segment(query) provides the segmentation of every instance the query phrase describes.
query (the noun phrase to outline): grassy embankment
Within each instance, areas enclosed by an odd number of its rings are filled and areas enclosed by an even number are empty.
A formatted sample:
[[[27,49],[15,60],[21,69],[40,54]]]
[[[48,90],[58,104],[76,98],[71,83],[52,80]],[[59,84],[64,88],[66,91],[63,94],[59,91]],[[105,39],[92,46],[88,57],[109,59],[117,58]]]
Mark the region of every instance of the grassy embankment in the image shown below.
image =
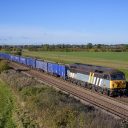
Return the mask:
[[[103,128],[101,127],[108,128],[115,128],[113,127],[119,128],[121,125],[119,120],[117,120],[110,116],[98,110],[91,106],[87,105],[82,105],[79,101],[72,98],[70,96],[57,91],[51,87],[47,86],[48,85],[41,84],[34,79],[32,78],[15,71],[11,70],[10,70],[6,72],[3,72],[0,76],[7,84],[11,86],[9,86],[15,93],[16,98],[19,105],[18,109],[16,111],[18,118],[21,122],[23,127],[26,128],[44,128],[42,127],[49,128],[96,128],[94,127]]]
[[[13,99],[9,89],[8,89],[6,84],[0,79],[0,128],[15,128],[15,125],[12,118],[13,116]]]
[[[0,78],[0,128],[14,128],[15,126],[13,119],[13,115],[14,113],[13,114],[14,109],[14,105],[12,93],[11,94],[10,88],[9,90],[7,86]],[[8,61],[1,61],[0,59],[0,73],[3,71],[8,69],[9,68],[7,62]]]
[[[47,60],[49,60],[62,63],[81,63],[92,64],[97,65],[110,67],[118,69],[124,72],[126,76],[126,77],[128,81],[128,52],[41,52],[37,51],[39,52],[34,52],[25,50],[23,53],[23,55],[27,56],[31,56],[36,57]]]

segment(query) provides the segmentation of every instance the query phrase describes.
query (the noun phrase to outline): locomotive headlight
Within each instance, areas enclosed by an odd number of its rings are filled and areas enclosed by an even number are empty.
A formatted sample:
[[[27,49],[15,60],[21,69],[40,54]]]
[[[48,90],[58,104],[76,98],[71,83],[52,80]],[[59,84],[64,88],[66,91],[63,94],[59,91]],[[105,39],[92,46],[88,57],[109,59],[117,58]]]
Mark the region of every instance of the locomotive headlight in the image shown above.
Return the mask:
[[[121,88],[126,88],[126,81],[124,80],[111,80],[110,83],[110,88],[113,89],[117,89],[115,88],[120,89],[118,88],[123,89]]]
[[[122,81],[122,84],[126,84],[126,82],[124,81]]]
[[[124,81],[119,82],[122,84],[124,84]]]

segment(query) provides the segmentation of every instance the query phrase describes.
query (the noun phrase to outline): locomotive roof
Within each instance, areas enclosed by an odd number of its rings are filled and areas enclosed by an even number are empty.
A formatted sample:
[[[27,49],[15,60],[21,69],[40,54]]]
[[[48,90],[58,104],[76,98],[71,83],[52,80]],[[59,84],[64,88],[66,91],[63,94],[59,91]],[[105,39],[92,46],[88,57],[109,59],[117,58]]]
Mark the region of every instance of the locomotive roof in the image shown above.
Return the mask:
[[[121,74],[122,72],[116,69],[107,67],[93,65],[87,64],[75,63],[73,64],[68,65],[71,66],[69,67],[80,71],[86,70],[84,71],[88,72],[92,72],[103,73],[109,73],[110,74],[119,72],[118,73],[120,72]]]

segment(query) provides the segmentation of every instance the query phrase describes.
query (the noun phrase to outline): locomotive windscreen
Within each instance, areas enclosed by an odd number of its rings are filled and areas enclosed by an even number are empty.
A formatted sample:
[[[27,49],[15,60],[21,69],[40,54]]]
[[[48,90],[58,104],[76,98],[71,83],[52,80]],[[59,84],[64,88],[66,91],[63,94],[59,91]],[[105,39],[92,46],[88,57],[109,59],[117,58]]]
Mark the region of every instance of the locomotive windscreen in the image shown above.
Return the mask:
[[[115,74],[111,74],[111,80],[125,80],[125,77],[123,73],[119,73]]]

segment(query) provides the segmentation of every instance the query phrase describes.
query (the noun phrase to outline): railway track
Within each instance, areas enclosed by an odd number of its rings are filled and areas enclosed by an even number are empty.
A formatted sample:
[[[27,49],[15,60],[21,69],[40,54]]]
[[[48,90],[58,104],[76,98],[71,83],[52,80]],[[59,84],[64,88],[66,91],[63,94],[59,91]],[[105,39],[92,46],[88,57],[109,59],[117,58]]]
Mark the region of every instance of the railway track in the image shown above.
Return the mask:
[[[127,106],[128,104],[128,96],[124,96],[122,97],[116,97],[116,101],[117,100],[121,102],[124,102]]]
[[[56,87],[63,91],[64,91],[84,101],[91,103],[93,105],[103,109],[104,110],[117,116],[118,117],[119,117],[126,120],[128,119],[128,104],[127,104],[123,102],[117,101],[119,100],[114,100],[113,98],[109,98],[109,97],[98,94],[86,89],[84,89],[78,86],[74,86],[74,84],[70,83],[60,79],[54,77],[29,68],[25,66],[14,63],[10,63],[10,66],[17,70],[23,70],[22,72],[32,76],[48,84]]]

